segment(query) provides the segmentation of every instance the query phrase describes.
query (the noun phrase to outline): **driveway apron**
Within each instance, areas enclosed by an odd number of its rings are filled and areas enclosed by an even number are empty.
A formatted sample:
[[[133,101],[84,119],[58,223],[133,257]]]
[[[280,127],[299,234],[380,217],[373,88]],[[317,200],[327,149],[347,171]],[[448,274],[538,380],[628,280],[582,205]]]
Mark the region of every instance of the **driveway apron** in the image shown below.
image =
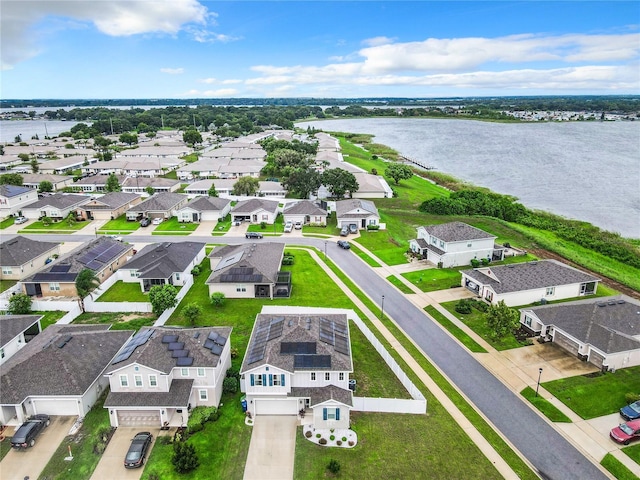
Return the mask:
[[[154,443],[160,430],[159,428],[129,427],[118,427],[114,433],[93,474],[90,480],[110,480],[114,479],[131,480],[136,480],[140,478],[145,468],[129,469],[124,468],[124,458],[130,445],[131,441],[139,431],[151,431]],[[152,452],[153,444],[148,451],[147,457]]]
[[[287,480],[293,478],[295,447],[295,437],[297,429],[297,416],[256,416],[254,421],[254,425],[244,473],[244,480]]]

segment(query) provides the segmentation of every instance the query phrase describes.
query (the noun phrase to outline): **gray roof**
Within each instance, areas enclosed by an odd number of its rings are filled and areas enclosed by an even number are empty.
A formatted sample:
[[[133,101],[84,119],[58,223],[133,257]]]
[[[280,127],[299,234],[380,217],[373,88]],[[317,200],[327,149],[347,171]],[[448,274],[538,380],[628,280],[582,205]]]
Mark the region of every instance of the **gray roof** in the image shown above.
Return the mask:
[[[110,392],[104,402],[104,407],[163,407],[167,408],[176,407],[184,407],[188,406],[194,379],[173,379],[168,392],[152,392],[148,391],[130,392]]]
[[[34,240],[21,236],[17,236],[0,244],[0,262],[2,266],[21,266],[38,257],[57,248],[59,244],[57,243]]]
[[[38,209],[50,206],[55,208],[64,209],[84,203],[89,200],[89,196],[57,193],[43,198],[25,207],[29,209]]]
[[[134,212],[155,211],[169,211],[185,200],[187,197],[186,195],[170,192],[164,192],[155,194],[137,205],[128,210]]]
[[[199,252],[203,250],[206,244],[203,242],[194,242],[186,241],[184,242],[168,242],[152,244],[146,246],[129,260],[122,268],[138,270],[139,278],[160,278],[164,279],[169,278],[172,274],[182,272],[186,270],[191,262],[196,258]]]
[[[374,214],[379,216],[378,211],[375,205],[372,201],[359,199],[349,199],[345,200],[341,200],[336,202],[336,212],[338,217],[342,217],[353,210],[358,209],[364,210],[363,214],[364,213]]]
[[[176,358],[172,357],[172,351],[168,349],[168,343],[162,343],[164,335],[174,335],[178,337],[177,342],[184,343],[184,350],[188,350],[188,356],[193,358],[193,364],[189,367],[217,367],[220,356],[213,353],[211,348],[203,346],[210,333],[214,332],[223,337],[229,342],[232,327],[173,328],[161,327],[152,327],[140,331],[137,336],[150,329],[153,333],[147,342],[137,347],[129,357],[123,361],[112,365],[104,373],[109,374],[131,364],[140,364],[168,375],[176,366]],[[137,341],[135,336],[131,342]]]
[[[283,214],[291,214],[318,215],[327,215],[327,211],[323,209],[318,206],[313,202],[308,200],[303,200],[294,204],[289,204],[284,210]]]
[[[334,385],[328,385],[323,387],[292,387],[291,392],[288,396],[297,398],[306,397],[310,398],[310,406],[313,407],[329,400],[334,400],[349,406],[353,406],[353,395],[351,390],[341,388]]]
[[[150,186],[156,189],[165,187],[171,187],[181,182],[179,180],[156,177],[151,178],[147,177],[142,177],[138,176],[136,177],[126,177],[121,184],[123,188],[134,188],[132,187],[145,188]]]
[[[0,382],[0,405],[14,405],[23,402],[28,396],[39,395],[51,396],[74,395],[82,395],[102,373],[133,332],[125,331],[87,330],[81,324],[73,328],[69,325],[52,325],[47,328],[3,364]],[[65,327],[65,333],[60,333],[61,327]],[[69,337],[68,342],[63,341]]]
[[[261,209],[274,213],[277,211],[278,206],[279,202],[277,201],[261,199],[251,199],[245,200],[239,202],[232,208],[231,213],[236,214],[249,214]]]
[[[497,238],[497,237],[477,228],[462,222],[451,222],[442,224],[425,226],[425,230],[431,235],[446,242],[453,242],[493,238]]]
[[[27,187],[22,186],[8,185],[4,184],[0,186],[0,195],[10,198],[32,191],[32,189]]]
[[[542,260],[530,262],[496,266],[482,267],[470,270],[465,270],[461,272],[473,279],[477,284],[490,286],[498,294],[529,290],[588,282],[599,281],[596,277],[554,260]],[[492,278],[483,272],[492,273],[498,280]]]
[[[285,247],[284,243],[268,242],[262,242],[253,244],[231,245],[217,247],[212,250],[208,258],[222,258],[205,283],[209,284],[230,282],[265,283],[276,283]],[[248,275],[252,278],[240,279],[237,275]]]
[[[78,179],[74,184],[74,186],[79,185],[98,185],[105,186],[110,175],[90,175],[90,176]],[[128,177],[122,175],[116,175],[119,184],[122,185],[124,180]]]
[[[0,315],[0,347],[4,346],[20,334],[34,325],[43,315]]]
[[[227,205],[231,203],[231,200],[224,198],[204,196],[196,198],[192,200],[183,207],[181,208],[190,208],[197,211],[220,211],[224,209]]]
[[[590,344],[605,353],[614,353],[640,349],[640,301],[623,295],[613,297],[603,297],[559,304],[541,306],[529,309],[546,325],[552,325],[586,344]]]
[[[104,210],[111,209],[117,209],[135,200],[141,196],[139,194],[122,192],[110,192],[94,200],[98,205],[84,205],[83,208],[87,210],[96,210],[100,209]]]
[[[270,365],[292,373],[296,370],[294,366],[294,358],[300,355],[281,353],[281,343],[303,343],[315,345],[312,355],[331,356],[330,366],[318,367],[312,367],[316,371],[353,371],[353,367],[350,352],[350,336],[346,314],[285,315],[275,314],[259,314],[256,319],[245,357],[241,369],[241,373],[265,365]],[[347,354],[339,351],[331,344],[321,340],[321,318],[338,326],[346,332]],[[258,347],[260,343],[264,343],[264,354],[251,363],[254,347]],[[269,329],[269,325],[282,319],[282,333],[278,336]],[[257,334],[258,331],[268,331],[266,341],[264,335]]]

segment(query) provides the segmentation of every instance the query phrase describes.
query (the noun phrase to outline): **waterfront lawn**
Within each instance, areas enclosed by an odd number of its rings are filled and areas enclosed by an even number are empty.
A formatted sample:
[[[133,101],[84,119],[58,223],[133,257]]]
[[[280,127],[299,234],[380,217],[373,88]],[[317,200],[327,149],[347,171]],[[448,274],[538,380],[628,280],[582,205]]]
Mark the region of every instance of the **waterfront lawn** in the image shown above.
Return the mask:
[[[414,292],[399,279],[395,275],[391,275],[387,277],[386,276],[386,280],[400,290],[402,293],[407,294],[413,294]]]
[[[199,225],[198,223],[182,222],[178,222],[177,217],[172,217],[157,225],[151,235],[175,234],[182,235],[187,235],[191,232],[195,231]]]
[[[11,226],[14,225],[15,217],[11,216],[0,221],[0,230],[2,230]]]
[[[638,480],[638,477],[621,462],[615,457],[611,453],[607,453],[604,457],[600,463],[604,468],[612,474],[615,479],[619,480]],[[627,450],[626,447],[623,451]]]
[[[49,225],[44,225],[42,221],[36,221],[18,232],[20,233],[72,233],[85,227],[90,223],[86,222],[76,222],[71,225],[65,220],[57,222],[53,222]]]
[[[140,225],[138,221],[126,221],[126,215],[123,214],[119,217],[113,220],[109,221],[101,227],[98,231],[99,234],[123,234],[129,233],[136,230],[140,228]]]
[[[424,308],[425,312],[439,323],[452,335],[470,351],[476,353],[487,353],[487,351],[465,332],[451,321],[434,307],[430,305]]]
[[[31,314],[36,315],[42,315],[43,317],[40,321],[42,331],[49,326],[56,323],[60,319],[69,312],[61,311],[41,311],[39,312],[31,312]]]
[[[133,330],[138,331],[140,328],[153,325],[156,319],[155,315],[151,313],[126,313],[122,312],[116,313],[109,312],[93,313],[85,312],[74,319],[72,324],[110,324],[112,330]]]
[[[149,302],[148,294],[143,293],[139,283],[127,283],[120,280],[115,283],[105,292],[101,296],[97,298],[96,302]]]
[[[524,397],[544,415],[552,422],[567,423],[571,423],[571,420],[555,406],[541,396],[536,396],[535,392],[531,387],[527,387],[519,393]]]
[[[0,280],[0,293],[5,291],[14,286],[17,282],[16,280]]]
[[[631,392],[640,392],[640,366],[621,369],[617,369],[615,373],[604,373],[600,372],[561,379],[543,383],[544,388],[546,389],[583,419],[589,419],[617,412],[622,407],[626,404],[625,399],[625,394]]]

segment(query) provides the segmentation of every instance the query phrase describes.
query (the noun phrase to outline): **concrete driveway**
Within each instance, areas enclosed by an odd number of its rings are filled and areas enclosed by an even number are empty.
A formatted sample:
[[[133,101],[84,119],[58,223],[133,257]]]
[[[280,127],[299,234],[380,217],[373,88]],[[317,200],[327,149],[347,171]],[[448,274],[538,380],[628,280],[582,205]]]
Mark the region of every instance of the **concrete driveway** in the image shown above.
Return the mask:
[[[126,453],[134,436],[141,431],[148,431],[152,433],[153,437],[153,442],[155,443],[157,436],[160,432],[160,428],[130,427],[118,427],[113,435],[90,480],[111,480],[115,478],[126,480],[138,480],[141,476],[144,468],[130,469],[126,469],[123,464]],[[152,442],[149,454],[154,446]]]
[[[296,428],[298,421],[296,416],[255,416],[252,435],[244,473],[244,480],[287,480],[293,478]]]
[[[33,480],[37,479],[44,468],[62,441],[68,434],[75,421],[75,417],[67,416],[55,416],[51,418],[51,424],[38,435],[34,447],[23,450],[13,450],[9,451],[0,464],[0,477],[4,480],[23,480],[28,477]]]

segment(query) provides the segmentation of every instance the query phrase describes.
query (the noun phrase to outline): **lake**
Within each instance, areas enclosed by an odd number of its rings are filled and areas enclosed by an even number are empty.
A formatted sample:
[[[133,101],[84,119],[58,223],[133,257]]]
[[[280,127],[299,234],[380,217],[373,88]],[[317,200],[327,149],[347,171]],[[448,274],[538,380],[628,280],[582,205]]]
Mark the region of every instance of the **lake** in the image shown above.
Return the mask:
[[[6,142],[13,143],[17,135],[20,135],[23,141],[30,140],[36,133],[40,139],[44,139],[46,135],[54,137],[63,132],[68,131],[75,125],[80,122],[69,121],[51,120],[4,120],[0,122],[0,142],[4,143]]]
[[[372,119],[342,119],[295,123],[300,127],[312,126],[327,131],[367,133],[375,135],[374,142],[389,146],[405,156],[423,161],[437,170],[480,186],[485,186],[496,192],[515,196],[528,208],[549,211],[566,217],[587,221],[604,229],[617,232],[626,237],[640,238],[640,122],[590,122],[502,123],[449,119],[421,119],[376,118]]]

